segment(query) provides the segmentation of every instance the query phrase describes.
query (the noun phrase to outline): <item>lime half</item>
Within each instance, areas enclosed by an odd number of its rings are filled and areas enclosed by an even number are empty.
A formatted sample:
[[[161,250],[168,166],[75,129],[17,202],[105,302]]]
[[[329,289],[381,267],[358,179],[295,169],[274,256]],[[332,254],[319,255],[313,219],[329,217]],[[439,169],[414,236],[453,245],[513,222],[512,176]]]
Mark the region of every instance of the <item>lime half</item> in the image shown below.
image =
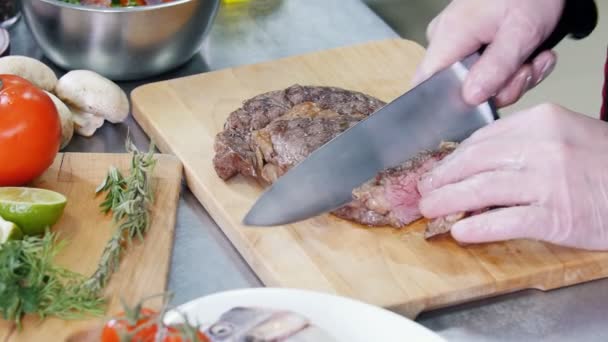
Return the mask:
[[[12,222],[6,221],[0,217],[0,244],[10,240],[18,240],[23,238],[23,234],[20,228],[16,224]]]
[[[25,235],[38,235],[44,233],[47,227],[52,227],[61,217],[67,201],[65,196],[56,192],[44,189],[24,187],[0,187],[0,216],[7,221],[15,223]]]

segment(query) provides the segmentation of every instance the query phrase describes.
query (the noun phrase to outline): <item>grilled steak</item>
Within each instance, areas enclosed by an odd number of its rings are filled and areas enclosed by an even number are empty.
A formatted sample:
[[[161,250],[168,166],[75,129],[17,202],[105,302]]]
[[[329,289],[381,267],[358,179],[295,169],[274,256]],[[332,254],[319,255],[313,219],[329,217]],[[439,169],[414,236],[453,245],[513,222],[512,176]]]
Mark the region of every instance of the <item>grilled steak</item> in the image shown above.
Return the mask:
[[[324,87],[294,85],[286,89],[261,94],[244,102],[243,106],[230,114],[224,126],[224,130],[216,136],[213,164],[218,176],[226,181],[238,173],[270,184],[322,145],[382,107],[385,103],[378,99],[361,93],[334,87]],[[420,176],[431,168],[440,160],[454,150],[456,143],[444,143],[435,151],[423,151],[417,156],[399,166],[382,171],[375,177],[353,191],[353,201],[332,212],[335,216],[370,226],[385,226],[402,227],[422,217],[418,209],[419,194],[416,185]],[[451,217],[433,220],[426,234],[435,235],[435,231],[447,232],[452,223]]]
[[[213,163],[218,176],[226,180],[239,173],[245,176],[271,181],[261,176],[266,164],[276,165],[267,167],[273,171],[281,172],[303,159],[306,155],[349,127],[382,107],[385,103],[373,97],[360,93],[333,87],[323,87],[294,85],[286,89],[265,93],[254,97],[244,102],[243,106],[229,115],[223,130],[216,137]]]

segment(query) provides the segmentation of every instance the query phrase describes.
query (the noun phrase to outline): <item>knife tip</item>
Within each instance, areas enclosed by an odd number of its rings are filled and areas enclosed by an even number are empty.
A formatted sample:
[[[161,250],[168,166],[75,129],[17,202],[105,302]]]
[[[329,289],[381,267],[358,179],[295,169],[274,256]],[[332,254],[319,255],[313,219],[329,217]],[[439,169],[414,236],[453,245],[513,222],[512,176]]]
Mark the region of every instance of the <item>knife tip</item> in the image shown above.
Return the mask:
[[[242,224],[246,226],[257,227],[269,226],[273,226],[277,223],[273,223],[263,217],[263,216],[259,215],[259,211],[251,210],[244,216],[242,220]]]
[[[254,226],[256,225],[255,220],[252,219],[251,211],[250,211],[243,217],[242,222],[242,224],[248,226]]]

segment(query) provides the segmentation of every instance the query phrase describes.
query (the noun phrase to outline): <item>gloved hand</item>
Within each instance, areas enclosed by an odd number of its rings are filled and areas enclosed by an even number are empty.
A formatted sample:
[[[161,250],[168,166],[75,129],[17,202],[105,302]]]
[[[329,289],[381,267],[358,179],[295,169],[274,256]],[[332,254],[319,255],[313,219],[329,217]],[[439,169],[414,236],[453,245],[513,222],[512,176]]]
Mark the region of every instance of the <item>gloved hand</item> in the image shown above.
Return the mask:
[[[428,218],[492,207],[504,207],[463,219],[452,227],[451,234],[456,240],[467,243],[477,243],[522,238],[536,239],[560,245],[595,250],[608,250],[608,124],[552,104],[545,104],[508,116],[478,130],[433,169],[421,177],[418,187],[422,197],[419,204],[422,214]]]
[[[483,102],[496,93],[496,105],[502,107],[514,103],[527,91],[542,81],[554,68],[557,56],[551,51],[545,51],[536,56],[531,64],[524,64],[525,61],[544,40],[548,38],[559,21],[565,0],[453,0],[430,24],[426,30],[429,43],[425,57],[419,66],[413,80],[414,86],[438,71],[475,52],[484,44],[490,44],[472,68],[464,83],[463,96],[466,102],[475,105]]]

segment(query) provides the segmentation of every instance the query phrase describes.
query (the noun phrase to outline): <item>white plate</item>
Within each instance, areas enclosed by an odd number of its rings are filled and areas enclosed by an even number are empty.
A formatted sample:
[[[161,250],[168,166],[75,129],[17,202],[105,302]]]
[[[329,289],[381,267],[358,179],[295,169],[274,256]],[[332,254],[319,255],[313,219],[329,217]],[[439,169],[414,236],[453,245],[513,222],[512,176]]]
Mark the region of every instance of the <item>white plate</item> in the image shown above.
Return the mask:
[[[397,341],[402,342],[408,340],[422,342],[446,342],[446,340],[419,324],[411,320],[384,309],[347,298],[327,294],[296,289],[274,288],[254,288],[222,292],[196,299],[180,306],[175,309],[183,314],[191,323],[207,325],[216,321],[220,315],[236,306],[258,306],[267,308],[288,310],[305,316],[313,323],[333,336],[339,341],[360,342],[381,341],[386,342]],[[168,312],[166,316],[167,323],[174,323],[180,320],[179,316],[174,312]]]

